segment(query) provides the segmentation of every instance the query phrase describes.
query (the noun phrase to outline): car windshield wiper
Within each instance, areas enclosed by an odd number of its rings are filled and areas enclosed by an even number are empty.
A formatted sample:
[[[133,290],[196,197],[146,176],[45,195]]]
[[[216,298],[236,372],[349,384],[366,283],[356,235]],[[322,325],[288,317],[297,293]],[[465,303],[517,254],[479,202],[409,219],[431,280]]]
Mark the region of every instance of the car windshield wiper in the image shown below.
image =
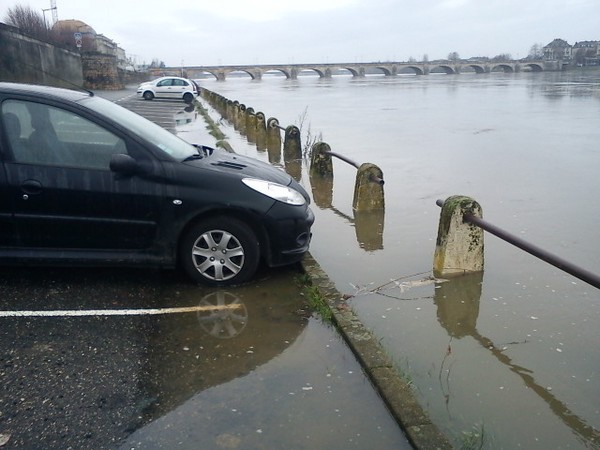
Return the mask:
[[[202,159],[205,157],[202,154],[198,153],[197,154],[193,154],[188,156],[181,161],[184,162],[185,162],[193,160]]]

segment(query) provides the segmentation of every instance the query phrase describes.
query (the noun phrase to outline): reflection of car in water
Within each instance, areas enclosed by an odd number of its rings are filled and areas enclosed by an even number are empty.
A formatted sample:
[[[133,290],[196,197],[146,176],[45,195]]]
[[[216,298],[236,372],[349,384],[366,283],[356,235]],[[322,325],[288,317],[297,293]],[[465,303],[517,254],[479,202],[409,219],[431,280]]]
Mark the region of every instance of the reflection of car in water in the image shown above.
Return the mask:
[[[244,286],[232,291],[215,291],[203,296],[197,304],[207,309],[196,314],[189,314],[160,318],[156,322],[153,332],[148,335],[148,362],[142,373],[146,378],[141,381],[149,400],[144,412],[143,422],[147,423],[175,409],[197,393],[214,386],[220,385],[247,374],[285,351],[303,331],[307,321],[297,313],[299,307],[297,287],[289,283],[289,276],[281,280],[263,280],[261,288]],[[194,296],[194,292],[190,290],[185,296]]]
[[[199,323],[201,328],[207,333],[216,338],[223,339],[227,339],[234,338],[242,332],[246,326],[248,321],[248,312],[244,303],[240,301],[238,297],[231,293],[224,291],[217,291],[207,295],[200,301],[199,306],[206,306],[207,310],[202,310],[197,313]]]

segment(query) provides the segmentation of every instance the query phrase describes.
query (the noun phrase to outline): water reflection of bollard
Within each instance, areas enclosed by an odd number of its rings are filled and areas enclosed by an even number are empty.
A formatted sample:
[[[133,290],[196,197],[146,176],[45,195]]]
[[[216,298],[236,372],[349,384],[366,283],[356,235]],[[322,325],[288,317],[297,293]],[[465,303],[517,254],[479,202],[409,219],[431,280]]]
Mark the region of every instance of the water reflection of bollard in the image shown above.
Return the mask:
[[[302,152],[300,131],[298,127],[291,125],[286,128],[283,148],[284,158],[285,161],[302,158]]]
[[[266,149],[267,137],[266,132],[265,115],[261,112],[256,112],[256,126],[255,124],[256,131],[256,146],[259,151],[263,151]]]
[[[384,199],[383,182],[376,182],[373,180],[383,180],[383,175],[381,169],[376,165],[369,163],[364,163],[358,168],[355,185],[353,204],[353,209],[359,211],[364,211],[384,209]]]
[[[383,249],[383,234],[385,210],[383,209],[377,209],[379,210],[364,211],[354,210],[354,224],[356,236],[359,246],[366,251],[373,251]]]
[[[441,277],[483,271],[484,264],[484,243],[483,230],[475,225],[465,223],[463,217],[466,213],[478,217],[482,217],[482,211],[480,205],[474,200],[465,196],[450,196],[443,204],[440,216],[433,268],[434,274]]]
[[[332,158],[330,154],[331,148],[327,143],[322,142],[318,142],[312,146],[312,150],[310,170],[311,174],[317,174],[323,176],[333,176],[333,167]]]
[[[247,138],[248,143],[256,143],[256,117],[253,108],[249,107],[245,110],[246,120],[246,127],[245,127]]]
[[[466,275],[463,277],[459,277],[437,284],[435,289],[434,302],[437,307],[437,313],[438,321],[451,337],[459,339],[466,336],[473,336],[478,335],[476,325],[479,312],[479,306],[482,289],[483,271]]]
[[[334,178],[332,173],[330,176],[323,176],[317,173],[310,172],[309,177],[312,193],[313,200],[316,206],[322,209],[328,209],[332,207],[333,201],[333,186]]]
[[[266,128],[267,134],[267,147],[269,158],[270,163],[280,163],[281,159],[281,136],[279,123],[276,118],[269,118],[267,122]]]

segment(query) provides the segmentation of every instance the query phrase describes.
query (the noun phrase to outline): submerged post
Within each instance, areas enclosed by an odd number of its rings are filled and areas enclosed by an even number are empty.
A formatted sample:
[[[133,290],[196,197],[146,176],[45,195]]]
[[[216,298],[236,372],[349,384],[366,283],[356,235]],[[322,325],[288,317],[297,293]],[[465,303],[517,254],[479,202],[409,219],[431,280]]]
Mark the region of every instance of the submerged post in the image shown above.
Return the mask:
[[[434,276],[443,277],[483,271],[484,265],[484,245],[483,230],[475,225],[466,222],[462,219],[466,214],[481,218],[482,214],[481,206],[474,200],[465,196],[451,196],[443,202],[441,211],[433,265]]]
[[[331,154],[330,155],[331,150],[330,146],[324,142],[317,142],[312,147],[311,163],[310,168],[311,174],[316,174],[322,176],[333,176],[333,166]]]
[[[299,128],[293,125],[289,125],[285,130],[285,135],[283,148],[284,156],[284,160],[288,161],[289,160],[299,159],[302,158],[302,152],[300,131]]]
[[[358,167],[356,178],[353,203],[353,210],[360,211],[378,210],[384,208],[383,173],[379,167],[371,163],[364,163]]]
[[[256,145],[258,150],[265,150],[267,147],[267,133],[266,128],[265,117],[264,113],[259,111],[255,114],[256,120],[256,125],[255,123],[256,131]]]
[[[247,107],[245,112],[246,120],[245,129],[247,137],[247,141],[250,143],[256,143],[256,118],[255,113],[253,108]]]

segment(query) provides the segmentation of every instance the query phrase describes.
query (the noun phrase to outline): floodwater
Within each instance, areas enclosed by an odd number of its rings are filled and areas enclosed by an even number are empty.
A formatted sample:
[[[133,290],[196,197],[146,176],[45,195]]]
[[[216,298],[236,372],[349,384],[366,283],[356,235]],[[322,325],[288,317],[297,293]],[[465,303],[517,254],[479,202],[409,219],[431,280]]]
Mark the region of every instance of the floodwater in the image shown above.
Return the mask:
[[[426,280],[431,271],[439,214],[435,201],[457,194],[470,196],[482,205],[485,220],[591,271],[600,273],[600,175],[600,70],[575,70],[561,73],[474,74],[351,78],[347,75],[324,79],[308,75],[292,81],[271,74],[254,81],[247,77],[229,77],[224,83],[202,78],[200,85],[278,119],[282,126],[300,126],[304,143],[316,138],[329,144],[331,149],[359,163],[370,162],[381,167],[385,180],[385,210],[375,215],[356,216],[351,208],[356,168],[334,159],[334,184],[327,186],[311,185],[304,161],[301,182],[313,193],[316,218],[311,253],[343,293],[355,296],[349,301],[367,327],[374,331],[402,371],[410,377],[420,400],[438,426],[459,446],[475,442],[475,448],[588,448],[600,445],[600,291],[486,233],[484,273],[435,284]],[[226,123],[221,123],[236,151],[267,160],[269,155],[248,144]]]

